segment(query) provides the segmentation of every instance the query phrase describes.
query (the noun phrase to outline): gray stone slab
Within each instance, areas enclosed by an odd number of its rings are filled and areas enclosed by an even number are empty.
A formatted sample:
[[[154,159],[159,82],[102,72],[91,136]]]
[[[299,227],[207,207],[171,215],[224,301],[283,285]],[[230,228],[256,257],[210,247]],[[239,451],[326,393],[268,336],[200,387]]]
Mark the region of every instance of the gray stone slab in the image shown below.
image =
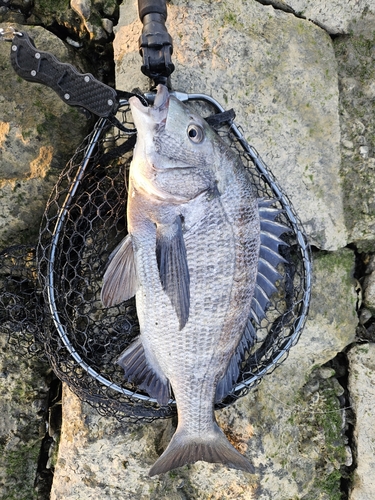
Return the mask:
[[[364,20],[368,18],[369,14],[375,14],[375,6],[373,0],[349,0],[345,1],[341,0],[282,0],[274,1],[270,0],[270,3],[280,8],[290,7],[294,10],[296,14],[304,17],[323,27],[329,34],[351,34],[359,31]]]
[[[322,249],[332,250],[345,246],[347,240],[343,208],[341,180],[339,175],[340,161],[337,66],[331,40],[325,31],[310,22],[256,2],[242,2],[235,0],[224,3],[176,0],[170,5],[167,24],[174,43],[173,61],[177,67],[171,78],[174,89],[189,92],[199,92],[211,95],[228,108],[234,108],[238,122],[243,128],[246,139],[258,150],[291,200],[303,222],[312,243]],[[141,61],[138,51],[138,40],[141,29],[134,3],[129,1],[123,4],[114,46],[115,52],[117,86],[122,89],[137,87],[147,90],[147,79],[139,73]]]
[[[353,487],[348,500],[371,500],[374,498],[375,486],[375,441],[374,418],[375,394],[375,344],[355,345],[348,353],[350,374],[349,379],[349,387],[350,397],[356,417],[356,422],[354,432],[356,451],[357,465],[353,479]]]

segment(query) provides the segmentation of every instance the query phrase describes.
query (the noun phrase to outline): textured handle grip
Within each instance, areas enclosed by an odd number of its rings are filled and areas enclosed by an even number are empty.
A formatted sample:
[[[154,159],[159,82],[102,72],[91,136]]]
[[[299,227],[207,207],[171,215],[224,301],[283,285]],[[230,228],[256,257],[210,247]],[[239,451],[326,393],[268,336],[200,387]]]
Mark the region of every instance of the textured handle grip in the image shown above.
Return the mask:
[[[56,57],[49,53],[37,50],[32,40],[24,31],[21,36],[17,35],[13,38],[11,50],[11,62],[14,69],[19,76],[28,81],[43,84],[53,89],[63,101],[72,106],[80,106],[101,117],[107,117],[116,112],[118,105],[118,101],[116,91],[112,88],[95,79],[91,74],[80,74],[72,65],[59,62]]]
[[[167,20],[167,11],[166,0],[138,0],[138,5],[139,17],[141,21],[143,21],[143,17],[148,14],[153,13],[158,13],[162,15]]]

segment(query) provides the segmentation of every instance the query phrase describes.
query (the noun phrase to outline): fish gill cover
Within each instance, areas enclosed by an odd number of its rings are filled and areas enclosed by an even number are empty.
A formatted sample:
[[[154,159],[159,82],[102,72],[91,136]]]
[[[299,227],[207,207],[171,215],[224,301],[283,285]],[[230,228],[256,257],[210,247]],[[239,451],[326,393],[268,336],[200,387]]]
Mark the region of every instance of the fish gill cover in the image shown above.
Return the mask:
[[[127,178],[136,136],[115,128],[109,120],[103,118],[74,154],[62,174],[51,195],[43,218],[38,245],[34,248],[18,246],[7,249],[0,253],[0,310],[1,318],[0,329],[8,335],[11,341],[23,346],[30,352],[40,353],[44,350],[56,374],[80,397],[96,407],[101,414],[114,416],[120,420],[149,420],[172,416],[177,411],[173,400],[163,407],[137,386],[124,380],[122,368],[114,362],[140,333],[134,298],[109,308],[104,307],[100,298],[103,277],[110,255],[127,233],[126,219]],[[238,369],[233,387],[222,388],[222,398],[217,407],[226,406],[245,394],[285,359],[291,347],[297,342],[306,318],[310,293],[310,260],[309,249],[293,208],[254,149],[245,142],[231,121],[223,123],[218,120],[217,132],[240,157],[252,180],[257,197],[262,200],[272,200],[273,220],[289,229],[278,236],[287,244],[278,246],[284,261],[277,260],[275,265],[280,276],[276,282],[276,289],[265,306],[265,316],[257,318],[255,307],[252,323],[256,338],[253,345],[244,345],[238,363]],[[127,100],[122,100],[118,117],[127,129],[135,129]],[[201,100],[192,101],[187,104],[206,117],[216,113],[215,106]]]

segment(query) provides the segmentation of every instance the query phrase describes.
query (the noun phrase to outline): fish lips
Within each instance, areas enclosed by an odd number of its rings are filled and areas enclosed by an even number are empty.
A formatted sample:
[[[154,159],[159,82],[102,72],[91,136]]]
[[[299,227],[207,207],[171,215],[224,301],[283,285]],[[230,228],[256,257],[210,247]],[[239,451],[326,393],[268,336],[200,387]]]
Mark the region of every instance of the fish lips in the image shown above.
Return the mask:
[[[150,131],[150,127],[153,129],[165,126],[169,107],[170,95],[166,86],[159,84],[157,87],[157,93],[152,107],[145,107],[138,98],[134,96],[129,99],[129,102],[136,129],[140,131]]]

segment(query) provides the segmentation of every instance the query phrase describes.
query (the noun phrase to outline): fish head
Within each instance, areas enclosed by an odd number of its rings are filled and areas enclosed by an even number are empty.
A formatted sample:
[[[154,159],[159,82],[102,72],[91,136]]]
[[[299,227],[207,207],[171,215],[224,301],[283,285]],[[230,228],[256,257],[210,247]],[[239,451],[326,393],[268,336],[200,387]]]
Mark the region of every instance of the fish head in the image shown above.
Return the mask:
[[[214,130],[209,126],[205,120],[172,95],[165,86],[159,85],[153,106],[149,107],[144,106],[136,97],[132,97],[129,101],[138,135],[133,160],[133,182],[147,190],[151,196],[161,196],[161,192],[170,202],[171,196],[176,198],[176,203],[191,200],[206,191],[212,192],[217,189],[218,181],[218,165],[223,159],[223,143]]]

